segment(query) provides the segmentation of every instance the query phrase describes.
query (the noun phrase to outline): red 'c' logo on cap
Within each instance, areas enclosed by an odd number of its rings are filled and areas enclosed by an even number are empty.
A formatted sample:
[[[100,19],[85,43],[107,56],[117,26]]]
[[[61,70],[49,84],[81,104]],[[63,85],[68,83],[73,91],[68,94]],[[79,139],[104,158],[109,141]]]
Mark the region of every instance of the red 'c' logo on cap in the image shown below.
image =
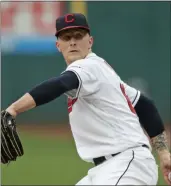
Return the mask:
[[[72,14],[69,14],[65,15],[65,21],[66,23],[70,23],[74,21],[74,15]]]

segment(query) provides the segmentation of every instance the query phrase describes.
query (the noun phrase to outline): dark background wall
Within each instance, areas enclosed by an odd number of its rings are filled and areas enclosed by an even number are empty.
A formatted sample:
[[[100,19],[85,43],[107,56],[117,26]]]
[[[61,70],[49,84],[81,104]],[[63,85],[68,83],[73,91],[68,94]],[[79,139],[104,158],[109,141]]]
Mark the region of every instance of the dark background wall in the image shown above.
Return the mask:
[[[140,89],[153,98],[163,118],[166,123],[170,122],[170,32],[170,2],[87,2],[88,12],[88,18],[94,39],[94,44],[93,51],[105,59],[119,74],[122,79]],[[23,54],[22,53],[16,54],[2,54],[1,78],[2,108],[6,108],[11,103],[20,97],[27,91],[38,83],[45,80],[50,77],[58,75],[64,70],[66,66],[62,56],[57,52],[50,54],[43,53]],[[68,121],[66,97],[62,96],[59,98],[52,102],[18,116],[18,122],[27,123],[60,123]]]

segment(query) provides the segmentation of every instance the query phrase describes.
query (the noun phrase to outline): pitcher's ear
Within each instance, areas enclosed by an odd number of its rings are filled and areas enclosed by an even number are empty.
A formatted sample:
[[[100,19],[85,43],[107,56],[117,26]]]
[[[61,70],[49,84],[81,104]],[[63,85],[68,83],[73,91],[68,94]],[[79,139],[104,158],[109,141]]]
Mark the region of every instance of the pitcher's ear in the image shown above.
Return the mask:
[[[56,41],[56,48],[57,48],[59,52],[61,52],[60,48],[59,43],[60,42]]]
[[[89,44],[92,45],[93,45],[94,40],[92,36],[91,36],[89,40]]]

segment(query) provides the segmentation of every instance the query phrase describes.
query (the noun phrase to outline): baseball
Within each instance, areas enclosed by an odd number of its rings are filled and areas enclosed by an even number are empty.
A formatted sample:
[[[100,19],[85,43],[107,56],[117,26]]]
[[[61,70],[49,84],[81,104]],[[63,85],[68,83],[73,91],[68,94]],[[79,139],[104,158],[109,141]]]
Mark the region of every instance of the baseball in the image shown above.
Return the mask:
[[[171,171],[168,175],[168,178],[170,182],[171,180]]]

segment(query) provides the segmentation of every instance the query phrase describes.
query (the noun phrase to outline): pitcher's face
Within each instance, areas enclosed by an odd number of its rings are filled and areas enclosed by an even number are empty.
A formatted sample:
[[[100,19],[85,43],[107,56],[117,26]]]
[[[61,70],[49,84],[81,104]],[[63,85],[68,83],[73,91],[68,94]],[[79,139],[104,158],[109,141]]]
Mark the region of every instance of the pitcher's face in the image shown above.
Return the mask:
[[[75,61],[80,59],[84,59],[87,56],[91,49],[93,42],[93,40],[92,35],[91,37],[86,29],[78,28],[71,28],[60,32],[57,40],[56,45],[58,49],[62,54],[67,64],[68,65]]]

